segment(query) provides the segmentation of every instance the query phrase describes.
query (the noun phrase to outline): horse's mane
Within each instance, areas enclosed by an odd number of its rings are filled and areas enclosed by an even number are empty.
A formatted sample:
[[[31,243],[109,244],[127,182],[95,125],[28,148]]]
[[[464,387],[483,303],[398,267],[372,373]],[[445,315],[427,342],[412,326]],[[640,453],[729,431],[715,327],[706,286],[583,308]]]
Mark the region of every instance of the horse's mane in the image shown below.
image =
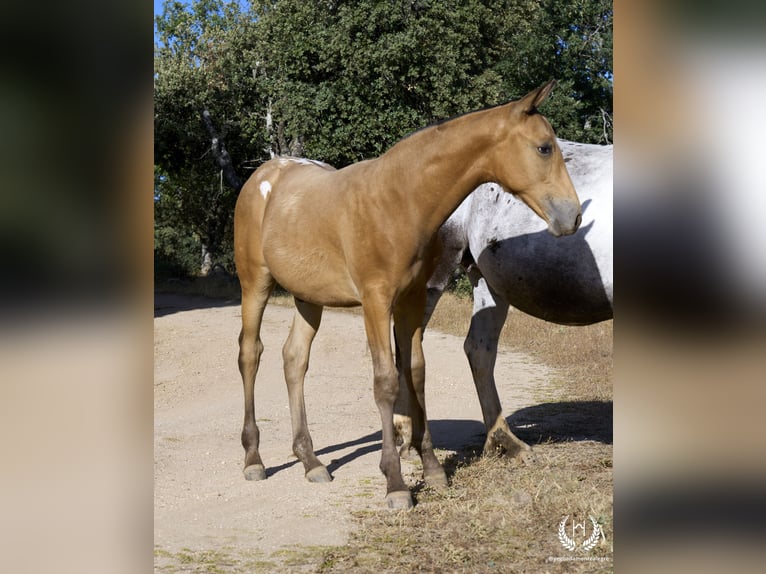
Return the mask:
[[[437,127],[449,122],[471,114],[482,112],[501,107],[515,100],[510,100],[500,104],[491,105],[486,107],[465,112],[444,119],[438,120],[433,123],[418,129],[403,137],[401,141],[405,140],[424,131]]]

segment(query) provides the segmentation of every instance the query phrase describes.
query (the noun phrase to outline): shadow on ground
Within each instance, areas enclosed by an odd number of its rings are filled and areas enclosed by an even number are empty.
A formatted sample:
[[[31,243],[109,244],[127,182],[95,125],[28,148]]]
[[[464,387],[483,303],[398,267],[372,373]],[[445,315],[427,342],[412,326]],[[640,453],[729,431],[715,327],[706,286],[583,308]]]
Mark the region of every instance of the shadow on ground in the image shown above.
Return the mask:
[[[237,306],[241,303],[239,299],[226,299],[192,295],[161,292],[155,292],[154,297],[154,317],[156,318],[179,312],[197,309],[219,308],[222,307]]]
[[[520,409],[506,419],[512,431],[517,437],[531,445],[548,442],[595,441],[612,445],[613,437],[613,401],[565,401],[561,402],[544,403]]]
[[[511,430],[520,439],[532,445],[551,442],[594,441],[611,444],[613,439],[613,410],[611,401],[565,401],[563,402],[545,403],[520,409],[507,418]],[[458,452],[456,460],[465,461],[481,454],[485,437],[484,423],[474,420],[433,420],[429,422],[434,448]],[[353,440],[321,448],[315,452],[323,461],[331,474],[343,466],[364,455],[381,450],[382,432],[377,431]],[[285,463],[267,468],[267,476],[272,476],[300,462],[295,457]],[[358,448],[338,458],[327,459],[331,454],[354,446]],[[454,460],[448,463],[448,476],[454,471]]]

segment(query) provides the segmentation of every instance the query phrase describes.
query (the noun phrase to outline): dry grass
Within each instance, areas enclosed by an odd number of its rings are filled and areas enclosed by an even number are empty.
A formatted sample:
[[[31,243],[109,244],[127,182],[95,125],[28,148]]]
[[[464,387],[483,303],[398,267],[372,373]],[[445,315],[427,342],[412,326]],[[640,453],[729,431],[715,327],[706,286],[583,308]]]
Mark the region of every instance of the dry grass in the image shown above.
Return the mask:
[[[361,528],[352,538],[348,546],[326,552],[319,572],[525,572],[536,573],[549,571],[588,572],[611,570],[611,539],[602,542],[589,552],[567,552],[558,539],[558,527],[564,515],[576,516],[580,520],[592,515],[610,534],[612,530],[611,457],[605,458],[601,448],[593,444],[580,446],[580,458],[573,462],[569,444],[551,445],[538,455],[539,461],[530,468],[504,458],[472,458],[458,462],[451,479],[451,487],[442,493],[424,488],[418,495],[418,505],[410,512],[371,512],[358,515]],[[605,562],[551,562],[549,558],[572,557],[607,558]]]

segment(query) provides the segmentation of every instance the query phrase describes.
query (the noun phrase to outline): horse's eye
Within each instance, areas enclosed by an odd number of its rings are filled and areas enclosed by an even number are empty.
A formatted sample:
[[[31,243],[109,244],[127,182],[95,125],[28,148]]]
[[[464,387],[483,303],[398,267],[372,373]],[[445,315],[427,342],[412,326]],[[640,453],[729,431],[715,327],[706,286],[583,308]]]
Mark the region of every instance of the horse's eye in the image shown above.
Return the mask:
[[[537,147],[538,152],[543,156],[547,156],[551,154],[552,148],[550,145],[544,145]]]

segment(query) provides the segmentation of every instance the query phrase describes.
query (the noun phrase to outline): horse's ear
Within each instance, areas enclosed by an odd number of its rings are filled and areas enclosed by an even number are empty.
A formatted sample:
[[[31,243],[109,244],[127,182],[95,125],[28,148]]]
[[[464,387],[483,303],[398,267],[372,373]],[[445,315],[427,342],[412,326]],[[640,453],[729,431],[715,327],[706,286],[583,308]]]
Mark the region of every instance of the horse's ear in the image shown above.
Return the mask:
[[[556,80],[552,78],[549,82],[538,88],[532,91],[518,101],[518,105],[520,110],[527,114],[533,114],[549,95],[556,84]]]

